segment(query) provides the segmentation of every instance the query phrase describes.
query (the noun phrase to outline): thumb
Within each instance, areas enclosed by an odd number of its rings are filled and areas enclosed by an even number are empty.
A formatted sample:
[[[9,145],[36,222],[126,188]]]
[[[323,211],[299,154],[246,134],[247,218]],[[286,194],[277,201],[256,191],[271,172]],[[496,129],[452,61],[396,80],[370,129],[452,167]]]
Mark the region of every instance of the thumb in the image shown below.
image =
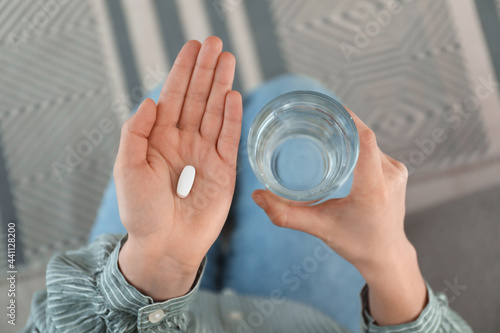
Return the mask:
[[[325,223],[317,206],[297,206],[285,201],[269,191],[261,190],[257,190],[253,192],[252,197],[256,204],[263,209],[273,223],[278,226],[302,231],[319,237],[325,233]]]
[[[118,154],[118,159],[122,161],[125,165],[131,165],[140,163],[146,160],[147,149],[148,145],[148,136],[150,135],[156,119],[156,105],[154,101],[148,98],[140,105],[136,113],[129,118],[125,123],[122,128]]]

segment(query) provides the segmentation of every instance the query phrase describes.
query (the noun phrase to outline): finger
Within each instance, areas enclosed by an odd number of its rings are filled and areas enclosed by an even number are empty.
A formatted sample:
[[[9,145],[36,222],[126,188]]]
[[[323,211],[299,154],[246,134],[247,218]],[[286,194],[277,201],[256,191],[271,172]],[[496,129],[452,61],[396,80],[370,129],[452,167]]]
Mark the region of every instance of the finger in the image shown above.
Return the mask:
[[[136,113],[126,121],[122,128],[117,160],[120,164],[129,165],[137,165],[146,161],[146,157],[148,144],[148,137],[155,123],[157,110],[154,100],[148,98],[140,105]]]
[[[393,158],[384,152],[382,150],[381,153],[387,161],[391,163],[392,164],[397,165],[395,164],[401,163],[401,162]]]
[[[405,164],[400,161],[393,158],[385,153],[381,151],[381,153],[384,157],[388,164],[392,166],[395,170],[397,170],[401,178],[407,178],[408,176],[408,169]]]
[[[380,151],[382,163],[388,163],[386,164],[396,165],[397,161],[385,153],[381,150]]]
[[[178,55],[163,87],[158,102],[158,114],[157,125],[164,126],[177,126],[179,118],[184,102],[185,97],[189,84],[201,46],[200,42],[193,40],[186,43],[181,50]]]
[[[238,147],[241,133],[242,111],[242,98],[239,92],[235,91],[231,91],[227,94],[225,103],[223,124],[217,142],[217,150],[222,159],[228,163],[236,165]]]
[[[207,38],[204,42],[197,57],[196,64],[188,88],[179,121],[179,128],[184,129],[199,130],[201,122],[211,88],[218,59],[222,50],[222,41],[217,37],[212,36]]]
[[[214,143],[219,135],[223,122],[225,101],[227,93],[231,90],[233,82],[235,69],[235,58],[230,52],[225,52],[220,55],[216,69],[212,87],[205,112],[203,116],[200,131],[201,135]]]
[[[269,218],[275,225],[305,232],[321,238],[329,233],[328,225],[325,219],[321,218],[321,214],[317,207],[301,206],[296,206],[286,202],[285,201],[269,191],[257,190],[251,195],[256,204],[265,211]]]
[[[375,183],[377,177],[373,177],[375,172],[382,172],[381,159],[381,155],[380,150],[377,144],[375,133],[358,117],[350,110],[346,108],[351,115],[356,125],[358,132],[360,144],[359,157],[354,172],[354,182],[353,187],[359,185]]]

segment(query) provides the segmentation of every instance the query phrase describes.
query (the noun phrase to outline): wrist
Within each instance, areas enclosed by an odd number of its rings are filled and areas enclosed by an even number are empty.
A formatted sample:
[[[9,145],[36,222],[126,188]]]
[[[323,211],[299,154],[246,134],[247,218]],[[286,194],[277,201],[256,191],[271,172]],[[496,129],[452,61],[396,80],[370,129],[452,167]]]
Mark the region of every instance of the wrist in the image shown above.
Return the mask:
[[[396,274],[396,271],[409,268],[410,267],[418,267],[418,262],[416,250],[410,242],[405,237],[398,241],[392,243],[383,249],[376,251],[371,251],[368,257],[359,260],[353,264],[358,270],[364,278],[368,285],[375,283],[386,276]]]
[[[419,267],[416,251],[412,244],[407,240],[401,243],[394,251],[386,254],[385,258],[378,258],[375,260],[367,262],[358,268],[367,283],[369,292],[369,310],[376,323],[381,326],[397,325],[411,322],[417,319],[421,312],[425,307],[427,303],[427,288]]]
[[[149,251],[128,238],[119,253],[118,264],[120,270],[127,281],[143,294],[152,297],[154,301],[163,301],[173,298],[182,296],[188,293],[191,289],[198,273],[199,267],[184,265],[174,260],[168,256],[164,256],[156,251]]]
[[[171,244],[171,241],[160,238],[151,239],[138,239],[129,233],[127,239],[121,251],[125,249],[126,255],[141,261],[136,263],[149,271],[158,272],[170,272],[178,275],[189,276],[197,273],[204,256],[192,253],[190,247],[169,247],[165,244]]]

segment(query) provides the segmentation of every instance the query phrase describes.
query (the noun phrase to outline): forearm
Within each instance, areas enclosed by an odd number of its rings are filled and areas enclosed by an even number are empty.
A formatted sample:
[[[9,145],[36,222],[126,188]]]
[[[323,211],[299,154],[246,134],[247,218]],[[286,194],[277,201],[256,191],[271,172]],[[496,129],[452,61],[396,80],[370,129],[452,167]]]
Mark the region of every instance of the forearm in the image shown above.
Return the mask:
[[[366,263],[358,268],[365,279],[367,283],[369,292],[369,308],[371,315],[379,326],[384,326],[397,325],[414,321],[425,307],[427,303],[427,290],[426,285],[419,268],[415,248],[407,241],[402,245],[400,250],[395,252],[392,256],[388,256],[381,261]]]
[[[158,257],[154,250],[148,250],[136,244],[129,239],[123,246],[119,254],[118,265],[123,275],[129,283],[146,296],[152,297],[154,301],[159,302],[187,294],[190,290],[195,280],[198,269],[198,267],[179,267],[178,263],[165,256]]]

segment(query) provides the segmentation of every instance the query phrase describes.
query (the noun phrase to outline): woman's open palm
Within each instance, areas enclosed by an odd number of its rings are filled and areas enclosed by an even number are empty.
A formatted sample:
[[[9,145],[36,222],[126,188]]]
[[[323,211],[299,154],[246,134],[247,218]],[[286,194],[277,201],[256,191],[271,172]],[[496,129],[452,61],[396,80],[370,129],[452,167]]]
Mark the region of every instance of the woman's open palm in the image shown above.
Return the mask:
[[[242,106],[240,93],[231,90],[234,76],[235,60],[231,53],[222,52],[222,41],[215,37],[209,37],[202,45],[196,41],[187,42],[179,54],[163,88],[157,105],[150,99],[144,100],[135,115],[123,125],[119,151],[114,170],[121,219],[129,235],[129,240],[146,249],[152,249],[161,256],[171,258],[171,262],[190,270],[198,267],[202,259],[219,234],[226,219],[232,199],[235,184],[237,152],[241,128]],[[182,170],[187,164],[195,167],[196,175],[192,190],[186,198],[179,198],[176,194],[177,181]]]

